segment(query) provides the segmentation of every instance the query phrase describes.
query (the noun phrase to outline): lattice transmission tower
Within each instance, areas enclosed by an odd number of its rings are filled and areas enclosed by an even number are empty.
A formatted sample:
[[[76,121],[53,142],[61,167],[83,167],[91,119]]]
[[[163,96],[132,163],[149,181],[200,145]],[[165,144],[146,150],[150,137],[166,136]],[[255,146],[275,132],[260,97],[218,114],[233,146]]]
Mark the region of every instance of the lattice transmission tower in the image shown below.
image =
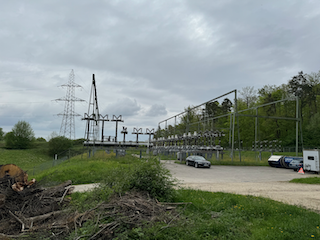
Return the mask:
[[[63,87],[67,87],[67,89],[66,96],[62,98],[58,99],[55,100],[58,101],[65,101],[65,105],[63,113],[58,114],[58,116],[63,116],[63,117],[60,129],[60,136],[64,136],[70,139],[75,139],[75,117],[78,116],[82,116],[79,114],[75,113],[75,102],[78,101],[86,101],[75,97],[75,88],[79,87],[83,87],[82,86],[75,83],[74,79],[75,77],[73,69],[69,75],[69,80],[67,84],[64,84],[60,86]]]

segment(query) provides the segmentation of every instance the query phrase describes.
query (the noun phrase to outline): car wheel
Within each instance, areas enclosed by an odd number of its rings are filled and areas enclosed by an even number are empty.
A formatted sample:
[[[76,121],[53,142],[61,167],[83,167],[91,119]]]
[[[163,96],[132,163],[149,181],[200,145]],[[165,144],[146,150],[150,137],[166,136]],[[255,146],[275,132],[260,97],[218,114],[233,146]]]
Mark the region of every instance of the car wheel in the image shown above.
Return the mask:
[[[198,163],[195,163],[194,167],[195,165],[195,168],[198,168]]]
[[[187,162],[186,160],[186,165],[189,166],[188,160]]]
[[[211,166],[210,164],[208,168],[211,168]]]

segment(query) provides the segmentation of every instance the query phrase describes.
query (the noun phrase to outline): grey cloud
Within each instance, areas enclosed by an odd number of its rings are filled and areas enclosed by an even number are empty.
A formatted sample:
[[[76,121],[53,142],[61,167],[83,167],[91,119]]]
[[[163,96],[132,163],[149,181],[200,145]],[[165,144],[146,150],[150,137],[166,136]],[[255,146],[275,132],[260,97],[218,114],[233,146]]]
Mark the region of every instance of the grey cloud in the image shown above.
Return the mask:
[[[67,90],[56,87],[67,82],[70,70],[75,69],[76,82],[84,87],[84,91],[76,91],[76,97],[89,101],[92,73],[96,74],[100,112],[107,114],[125,115],[128,126],[137,126],[141,123],[149,127],[156,126],[160,118],[175,114],[190,105],[196,105],[235,89],[253,85],[256,89],[266,84],[278,84],[286,83],[290,77],[302,70],[307,73],[319,71],[318,57],[320,53],[318,27],[320,17],[318,1],[282,1],[228,0],[206,1],[202,0],[120,1],[49,0],[44,2],[27,2],[19,0],[3,2],[0,12],[1,29],[0,34],[0,102],[32,101],[47,102],[65,96]],[[32,105],[23,107],[17,106],[1,109],[0,116],[8,116],[1,120],[0,127],[8,122],[4,119],[9,119],[14,122],[13,114],[19,113],[19,116],[40,115],[38,125],[44,133],[45,122],[49,131],[60,124],[51,115],[63,112],[64,106],[61,102],[58,106],[51,105],[44,108]],[[76,104],[76,112],[82,115],[88,108],[88,103]],[[79,122],[79,134],[83,130]]]
[[[104,103],[105,104],[108,106],[104,107],[103,111],[100,111],[100,113],[104,115],[106,114],[110,115],[109,116],[110,119],[113,115],[117,116],[122,115],[124,118],[137,115],[140,110],[141,110],[141,105],[140,107],[135,99],[123,98],[122,99],[118,99],[115,101],[108,104]]]
[[[156,104],[152,105],[146,112],[145,115],[147,116],[156,117],[161,116],[165,116],[167,113],[167,111],[164,105],[161,105]]]

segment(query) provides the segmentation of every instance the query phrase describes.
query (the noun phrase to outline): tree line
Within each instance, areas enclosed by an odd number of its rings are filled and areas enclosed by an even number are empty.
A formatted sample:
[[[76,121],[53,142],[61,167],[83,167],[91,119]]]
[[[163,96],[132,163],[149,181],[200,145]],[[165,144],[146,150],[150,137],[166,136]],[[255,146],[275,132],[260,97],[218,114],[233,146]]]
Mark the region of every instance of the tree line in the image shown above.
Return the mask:
[[[33,130],[31,126],[28,122],[24,121],[18,121],[14,126],[10,132],[5,133],[1,127],[0,130],[0,141],[4,141],[4,147],[8,149],[28,149],[36,147],[36,143],[47,142],[47,140],[41,137],[36,138]],[[48,151],[47,151],[50,156],[54,156],[54,154],[59,154],[71,148],[75,144],[83,143],[82,139],[76,140],[71,140],[63,136],[59,136],[55,133],[52,133],[49,140],[47,145]]]
[[[303,142],[303,146],[312,148],[320,146],[320,104],[320,71],[317,73],[306,74],[301,71],[290,79],[287,83],[278,86],[274,85],[266,85],[261,88],[256,90],[253,86],[244,87],[239,91],[240,95],[234,102],[226,98],[221,102],[217,101],[209,102],[197,108],[190,106],[186,108],[184,113],[180,118],[177,124],[168,126],[164,129],[159,128],[156,132],[155,137],[166,137],[172,135],[181,135],[184,133],[198,131],[202,132],[219,130],[225,132],[225,136],[222,142],[226,148],[230,143],[229,141],[231,114],[235,109],[239,112],[246,109],[245,114],[239,114],[236,118],[236,130],[239,126],[239,130],[235,131],[235,140],[240,140],[244,148],[252,148],[252,145],[255,140],[255,134],[258,133],[258,141],[271,141],[276,140],[280,142],[282,146],[295,146],[296,138],[296,121],[288,120],[296,118],[296,97],[298,97],[299,110],[298,115],[300,120],[299,129],[299,145]],[[257,114],[264,117],[259,117],[257,124],[255,117]]]

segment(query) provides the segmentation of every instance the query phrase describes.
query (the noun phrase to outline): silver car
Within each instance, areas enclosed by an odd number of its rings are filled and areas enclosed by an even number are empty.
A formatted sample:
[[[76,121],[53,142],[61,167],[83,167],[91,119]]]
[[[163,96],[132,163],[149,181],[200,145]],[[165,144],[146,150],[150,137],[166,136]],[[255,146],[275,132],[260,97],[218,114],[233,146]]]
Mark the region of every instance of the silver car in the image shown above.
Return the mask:
[[[303,168],[303,159],[299,160],[300,159],[296,159],[292,160],[289,164],[289,168],[293,169],[293,170],[297,171],[301,168]]]
[[[191,155],[193,156],[188,156],[186,159],[186,165],[188,166],[190,165],[196,167],[194,168],[202,167],[206,167],[210,168],[211,167],[211,163],[204,158],[204,157],[196,155]]]

